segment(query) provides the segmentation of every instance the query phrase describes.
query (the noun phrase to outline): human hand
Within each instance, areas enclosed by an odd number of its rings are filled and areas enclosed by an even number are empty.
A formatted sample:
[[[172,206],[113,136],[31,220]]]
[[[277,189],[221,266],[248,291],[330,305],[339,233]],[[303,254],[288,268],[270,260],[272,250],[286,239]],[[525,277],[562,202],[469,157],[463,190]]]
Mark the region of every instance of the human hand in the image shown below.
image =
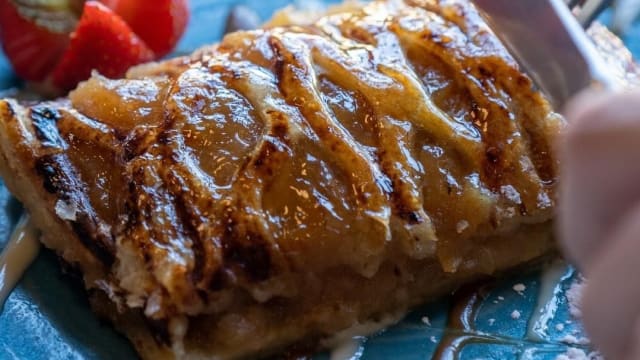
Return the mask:
[[[587,282],[582,301],[582,310],[586,329],[596,345],[608,359],[640,359],[640,90],[623,94],[585,93],[573,100],[566,110],[569,126],[560,144],[562,167],[560,198],[560,238],[567,255],[586,276]]]

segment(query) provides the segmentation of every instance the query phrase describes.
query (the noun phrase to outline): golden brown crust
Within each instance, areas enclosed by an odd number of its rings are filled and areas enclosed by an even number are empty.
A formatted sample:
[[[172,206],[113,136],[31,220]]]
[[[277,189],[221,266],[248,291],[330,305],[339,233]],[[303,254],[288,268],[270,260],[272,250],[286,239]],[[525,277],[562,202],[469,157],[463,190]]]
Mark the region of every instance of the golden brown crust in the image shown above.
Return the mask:
[[[0,100],[0,171],[45,232],[45,243],[82,270],[87,288],[97,292],[95,307],[120,326],[145,358],[183,356],[233,358],[273,352],[299,341],[322,338],[357,323],[394,311],[406,309],[483,274],[490,274],[542,256],[552,248],[551,224],[557,166],[551,143],[563,124],[466,1],[387,0],[322,18],[311,25],[272,28],[229,35],[219,45],[199,50],[194,55],[133,69],[126,80],[109,80],[96,75],[69,95],[69,100],[26,106]]]
[[[309,296],[303,301],[298,300],[275,299],[266,303],[246,303],[221,316],[203,315],[191,319],[190,328],[185,340],[185,350],[188,358],[248,358],[265,357],[286,350],[289,346],[302,342],[312,349],[319,345],[316,341],[328,338],[340,331],[357,325],[385,319],[391,316],[397,320],[412,307],[445,294],[463,284],[482,279],[487,275],[480,269],[454,273],[445,273],[436,261],[411,261],[403,264],[383,264],[378,272],[370,279],[362,278],[345,269],[336,269],[320,278],[308,278],[309,283],[301,286]],[[510,269],[552,253],[554,243],[551,222],[535,225],[525,225],[516,232],[492,239],[482,244],[474,261],[492,259],[492,266],[499,270]],[[173,359],[175,354],[170,349],[159,345],[140,313],[129,310],[123,314],[116,311],[113,305],[102,298],[95,300],[99,306],[98,314],[111,320],[130,340],[144,359]],[[513,248],[514,240],[523,245],[516,252]]]

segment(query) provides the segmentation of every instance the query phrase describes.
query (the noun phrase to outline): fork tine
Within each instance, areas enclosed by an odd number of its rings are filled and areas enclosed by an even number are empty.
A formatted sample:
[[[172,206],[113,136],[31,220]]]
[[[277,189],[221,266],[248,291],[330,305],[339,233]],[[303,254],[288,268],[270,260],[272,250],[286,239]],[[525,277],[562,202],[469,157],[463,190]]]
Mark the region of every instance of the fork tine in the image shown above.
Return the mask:
[[[607,8],[614,2],[611,0],[587,0],[580,8],[576,16],[579,22],[584,28],[588,28],[591,23]]]
[[[578,5],[580,4],[581,0],[565,0],[565,2],[570,9],[572,9]]]
[[[617,0],[614,5],[614,11],[612,25],[613,30],[617,33],[620,34],[624,33],[632,24],[636,18],[640,15],[640,0]]]

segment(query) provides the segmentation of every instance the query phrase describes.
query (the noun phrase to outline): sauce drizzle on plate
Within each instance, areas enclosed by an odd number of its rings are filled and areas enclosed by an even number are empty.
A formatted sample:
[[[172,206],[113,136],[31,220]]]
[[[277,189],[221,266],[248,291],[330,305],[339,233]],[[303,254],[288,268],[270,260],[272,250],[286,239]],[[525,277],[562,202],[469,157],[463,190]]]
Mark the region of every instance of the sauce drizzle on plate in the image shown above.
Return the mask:
[[[31,223],[28,215],[23,215],[15,228],[10,240],[0,255],[0,308],[1,310],[6,299],[14,288],[24,273],[37,256],[40,249],[40,243],[38,240],[39,232]]]
[[[432,359],[447,360],[451,360],[458,359],[461,351],[467,344],[475,342],[483,342],[488,340],[486,336],[482,336],[482,334],[476,334],[475,321],[478,311],[489,290],[489,285],[476,286],[467,286],[457,291],[454,295],[453,303],[449,312],[448,319],[448,328],[452,331],[443,337]]]

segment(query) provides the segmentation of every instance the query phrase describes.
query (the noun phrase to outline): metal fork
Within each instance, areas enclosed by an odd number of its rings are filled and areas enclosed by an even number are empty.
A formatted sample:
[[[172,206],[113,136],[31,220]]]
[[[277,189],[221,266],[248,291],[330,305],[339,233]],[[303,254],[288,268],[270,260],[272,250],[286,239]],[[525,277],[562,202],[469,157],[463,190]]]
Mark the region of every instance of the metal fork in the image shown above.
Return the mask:
[[[579,23],[586,29],[604,10],[608,8],[613,4],[613,0],[563,0],[572,11],[576,17]]]
[[[587,28],[595,18],[596,19],[606,8],[613,7],[613,13],[611,27],[613,31],[622,35],[631,26],[634,21],[640,14],[640,0],[564,0],[568,7],[573,10],[575,9],[576,17],[583,27]]]
[[[607,65],[582,27],[589,25],[611,1],[595,0],[571,1],[565,0],[473,0],[495,32],[532,78],[540,90],[544,92],[559,111],[574,94],[588,87],[615,89],[620,88],[619,81],[611,74]],[[573,5],[571,9],[566,5]]]

